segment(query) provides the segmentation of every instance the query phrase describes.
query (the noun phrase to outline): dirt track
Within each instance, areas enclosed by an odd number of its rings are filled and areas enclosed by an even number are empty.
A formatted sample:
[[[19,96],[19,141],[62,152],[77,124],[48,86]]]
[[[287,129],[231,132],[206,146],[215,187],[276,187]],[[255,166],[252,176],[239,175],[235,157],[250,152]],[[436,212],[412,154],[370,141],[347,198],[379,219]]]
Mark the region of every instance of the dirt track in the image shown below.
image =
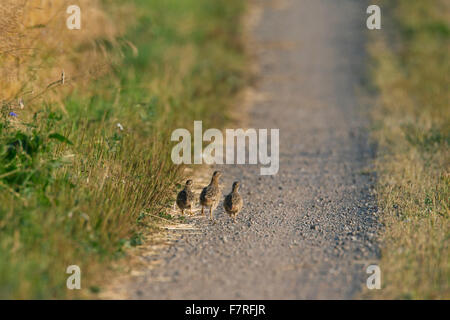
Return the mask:
[[[199,231],[184,232],[175,244],[148,258],[162,260],[160,266],[144,273],[125,285],[130,298],[146,299],[255,299],[352,298],[362,289],[368,276],[365,272],[366,264],[377,260],[378,252],[375,237],[379,227],[374,198],[370,195],[374,177],[363,173],[373,154],[367,142],[366,122],[357,91],[364,79],[365,67],[364,47],[366,38],[364,1],[350,0],[292,0],[283,2],[261,1],[264,11],[259,23],[253,32],[257,44],[261,78],[257,90],[265,99],[255,102],[251,108],[248,126],[255,128],[280,128],[280,170],[276,176],[260,176],[258,166],[223,166],[224,178],[222,182],[225,194],[229,192],[232,181],[240,180],[246,206],[235,225],[223,213],[222,207],[216,211],[216,224],[200,218],[189,219]]]

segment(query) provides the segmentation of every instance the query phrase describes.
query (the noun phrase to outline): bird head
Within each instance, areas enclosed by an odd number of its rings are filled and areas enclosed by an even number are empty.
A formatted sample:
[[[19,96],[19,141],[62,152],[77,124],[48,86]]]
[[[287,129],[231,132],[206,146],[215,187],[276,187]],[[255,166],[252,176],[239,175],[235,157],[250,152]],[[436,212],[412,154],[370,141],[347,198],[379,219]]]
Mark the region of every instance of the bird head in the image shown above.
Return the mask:
[[[239,181],[235,181],[232,186],[232,190],[233,192],[237,192],[238,191],[240,186],[240,182]]]
[[[221,176],[222,175],[221,171],[216,171],[213,174],[212,179],[213,180],[211,181],[218,182],[218,180]]]
[[[185,186],[189,188],[191,188],[193,185],[193,180],[189,179],[188,181],[187,179]]]

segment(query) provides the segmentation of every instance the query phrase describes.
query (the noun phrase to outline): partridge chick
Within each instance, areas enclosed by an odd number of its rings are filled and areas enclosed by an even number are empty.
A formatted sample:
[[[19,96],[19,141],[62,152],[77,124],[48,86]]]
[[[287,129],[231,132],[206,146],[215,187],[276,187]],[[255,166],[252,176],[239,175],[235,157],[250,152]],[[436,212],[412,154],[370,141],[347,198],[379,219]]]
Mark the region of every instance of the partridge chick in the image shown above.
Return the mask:
[[[210,207],[210,219],[213,219],[212,213],[217,206],[221,197],[221,192],[219,186],[219,179],[221,175],[221,171],[215,171],[212,176],[210,184],[203,189],[200,195],[200,203],[202,207],[201,212],[204,215],[204,207]]]
[[[191,180],[187,180],[184,189],[182,190],[178,193],[176,202],[182,213],[184,216],[184,212],[185,208],[190,210],[190,214],[192,214],[192,206],[195,198],[194,194],[192,190],[193,181]]]
[[[241,210],[243,206],[243,200],[241,196],[238,191],[239,191],[240,183],[237,181],[233,183],[232,188],[232,192],[225,197],[224,202],[224,208],[227,213],[234,219],[234,223],[236,221],[236,217],[237,215]]]

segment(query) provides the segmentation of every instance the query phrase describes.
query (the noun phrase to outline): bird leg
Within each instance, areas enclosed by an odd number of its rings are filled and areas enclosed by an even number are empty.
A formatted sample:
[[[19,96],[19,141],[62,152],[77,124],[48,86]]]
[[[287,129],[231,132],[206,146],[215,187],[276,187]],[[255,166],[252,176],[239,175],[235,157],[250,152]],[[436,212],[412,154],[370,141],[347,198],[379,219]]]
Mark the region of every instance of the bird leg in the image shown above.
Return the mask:
[[[212,211],[212,205],[210,208],[210,220],[213,220]]]
[[[201,211],[201,215],[205,215],[204,210],[204,206],[202,205]]]

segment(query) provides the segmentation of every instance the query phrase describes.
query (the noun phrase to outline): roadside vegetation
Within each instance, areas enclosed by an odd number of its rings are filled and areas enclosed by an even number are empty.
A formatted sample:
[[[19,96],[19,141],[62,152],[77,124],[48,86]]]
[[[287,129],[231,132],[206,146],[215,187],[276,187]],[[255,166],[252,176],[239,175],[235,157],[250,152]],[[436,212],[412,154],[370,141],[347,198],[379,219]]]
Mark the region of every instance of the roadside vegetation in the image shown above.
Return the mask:
[[[368,296],[378,298],[409,299],[450,299],[450,224],[449,217],[450,183],[450,109],[449,105],[450,37],[450,8],[447,0],[432,0],[400,1],[379,1],[383,14],[383,30],[374,33],[374,40],[369,49],[374,62],[372,72],[373,80],[379,96],[379,102],[373,113],[374,127],[373,136],[378,144],[377,169],[379,209],[385,228],[382,241],[382,255],[380,267],[382,274],[382,290],[372,290]]]
[[[47,7],[39,7],[40,1],[31,1],[20,4],[12,0],[0,3],[0,108],[0,298],[80,298],[99,291],[97,280],[113,259],[124,257],[126,247],[141,244],[143,229],[156,228],[159,215],[168,219],[163,210],[172,200],[176,186],[182,181],[182,168],[174,166],[170,158],[170,135],[173,129],[180,127],[191,129],[194,120],[203,120],[205,126],[220,127],[226,121],[229,109],[246,80],[246,60],[241,40],[240,19],[245,7],[241,0],[166,0],[102,1],[78,0],[82,13],[82,30],[68,30],[65,26],[67,1],[55,0]],[[67,290],[66,285],[66,267],[77,264],[82,270],[82,290]],[[66,80],[61,82],[62,69]]]

